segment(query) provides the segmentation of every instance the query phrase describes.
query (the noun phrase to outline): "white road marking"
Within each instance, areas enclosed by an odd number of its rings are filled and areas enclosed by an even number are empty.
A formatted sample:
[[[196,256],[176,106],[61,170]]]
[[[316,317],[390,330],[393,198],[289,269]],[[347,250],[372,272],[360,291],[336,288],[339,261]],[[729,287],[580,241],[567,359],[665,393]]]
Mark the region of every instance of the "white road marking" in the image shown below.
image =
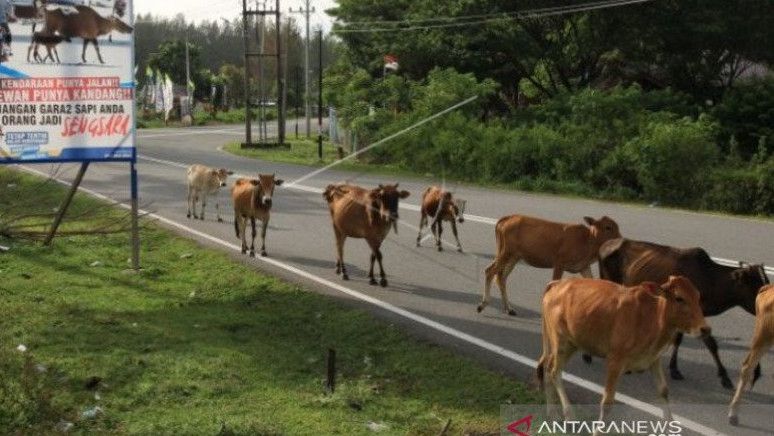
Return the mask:
[[[206,135],[211,134],[227,134],[232,135],[239,136],[243,135],[243,132],[223,129],[217,130],[194,130],[182,132],[178,132],[156,133],[145,135],[138,135],[137,138],[140,139],[146,139],[167,137],[184,136]]]
[[[490,225],[496,225],[497,219],[465,213],[465,219],[474,222]],[[138,155],[138,158],[154,162],[182,168],[188,168],[188,164],[159,159],[143,155]],[[313,193],[322,193],[323,189],[302,185],[295,184],[286,186],[288,188]],[[712,257],[713,260],[722,265],[734,267],[739,266],[739,262],[731,259],[719,257]],[[400,202],[399,207],[403,209],[419,212],[420,206],[404,202]],[[774,267],[765,265],[764,269],[768,275],[774,277]],[[248,177],[250,176],[234,174],[238,177]],[[455,246],[450,243],[447,244],[450,246]]]
[[[499,355],[513,361],[529,367],[536,368],[537,364],[535,360],[428,318],[414,313],[389,303],[318,276],[286,263],[266,257],[257,257],[256,260],[269,264],[378,307],[458,339]],[[237,245],[151,212],[141,210],[140,213],[151,217],[173,227],[227,248],[241,252],[241,247]],[[625,394],[617,393],[616,398],[619,402],[659,418],[662,418],[662,409],[658,407]],[[725,436],[726,434],[679,415],[673,415],[674,420],[679,421],[682,426],[703,435]],[[565,371],[562,376],[564,380],[595,393],[602,395],[605,387],[569,373]],[[116,204],[125,209],[132,208],[129,204],[119,202],[91,189],[80,187],[79,190],[97,198]],[[19,166],[25,170],[47,178],[49,174],[24,166]],[[58,183],[69,186],[69,182],[60,179],[54,178]],[[174,165],[186,167],[183,163]]]

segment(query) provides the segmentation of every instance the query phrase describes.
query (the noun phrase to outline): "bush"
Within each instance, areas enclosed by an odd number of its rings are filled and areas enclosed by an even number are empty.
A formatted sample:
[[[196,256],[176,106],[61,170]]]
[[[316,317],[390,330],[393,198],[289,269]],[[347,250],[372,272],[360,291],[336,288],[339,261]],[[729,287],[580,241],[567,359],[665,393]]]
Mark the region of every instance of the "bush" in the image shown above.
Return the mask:
[[[704,208],[743,214],[753,214],[770,215],[774,214],[774,157],[770,157],[767,161],[747,168],[727,169],[719,169],[713,172],[711,176],[712,188],[706,192],[702,200]]]
[[[708,188],[709,180],[707,176],[720,156],[713,139],[713,126],[705,120],[694,121],[685,118],[673,123],[655,122],[648,124],[641,135],[625,144],[622,151],[627,160],[632,163],[632,169],[641,188],[643,197],[649,200],[657,200],[670,204],[692,204],[698,197],[697,193],[703,192]]]
[[[719,138],[723,144],[728,144],[733,136],[739,143],[739,147],[744,157],[750,157],[755,151],[760,137],[774,138],[774,75],[769,75],[766,79],[751,79],[738,83],[735,88],[728,91],[721,102],[710,111],[711,115],[718,121],[721,126]],[[774,150],[768,149],[769,154]]]

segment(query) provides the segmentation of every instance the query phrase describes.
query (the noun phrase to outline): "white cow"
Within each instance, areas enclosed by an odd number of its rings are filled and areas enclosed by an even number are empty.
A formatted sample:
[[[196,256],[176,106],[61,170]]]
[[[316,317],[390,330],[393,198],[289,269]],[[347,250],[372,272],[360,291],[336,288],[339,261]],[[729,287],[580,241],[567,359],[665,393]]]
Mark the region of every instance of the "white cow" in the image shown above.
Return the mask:
[[[219,213],[218,193],[221,187],[225,187],[228,176],[234,173],[223,168],[217,169],[207,167],[203,165],[196,164],[189,167],[187,171],[188,192],[187,197],[188,210],[187,217],[191,219],[192,209],[194,219],[199,219],[204,220],[204,213],[208,195],[215,195],[215,204],[218,223],[223,221]],[[197,216],[196,211],[196,204],[200,199],[202,203],[201,208],[201,214]]]

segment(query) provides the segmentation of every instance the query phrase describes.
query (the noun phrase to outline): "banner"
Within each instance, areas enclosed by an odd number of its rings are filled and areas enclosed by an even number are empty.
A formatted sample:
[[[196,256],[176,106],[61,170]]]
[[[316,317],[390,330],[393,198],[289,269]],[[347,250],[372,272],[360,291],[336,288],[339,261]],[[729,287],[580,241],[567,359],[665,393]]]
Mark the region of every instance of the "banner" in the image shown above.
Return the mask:
[[[8,25],[13,41],[9,48],[2,37],[0,55],[0,163],[34,162],[135,161],[135,107],[133,4],[124,0],[106,0],[78,3],[46,2],[15,0],[13,4],[16,20]],[[82,56],[84,38],[90,38],[89,29],[100,29],[95,43],[89,43]],[[32,33],[32,23],[37,23],[36,34]]]

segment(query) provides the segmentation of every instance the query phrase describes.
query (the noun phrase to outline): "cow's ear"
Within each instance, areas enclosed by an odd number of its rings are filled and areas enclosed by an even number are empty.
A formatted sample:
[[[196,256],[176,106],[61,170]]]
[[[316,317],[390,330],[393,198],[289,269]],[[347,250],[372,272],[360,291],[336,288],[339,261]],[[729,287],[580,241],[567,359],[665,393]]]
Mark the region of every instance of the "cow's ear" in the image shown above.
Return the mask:
[[[229,176],[234,174],[234,171],[228,170],[226,170],[226,174],[229,175]]]
[[[284,180],[280,179],[275,179],[274,184],[277,186],[281,186],[284,182]]]
[[[255,186],[259,185],[259,180],[253,179],[252,180],[251,178],[250,183]]]
[[[216,170],[212,170],[210,171],[211,175],[216,176],[218,176],[218,171]]]
[[[591,226],[595,224],[596,222],[597,221],[593,218],[588,216],[584,216],[584,218],[583,218],[586,223]]]
[[[377,188],[379,189],[374,189],[370,191],[369,192],[369,197],[371,200],[375,200],[381,197],[381,188]]]
[[[410,196],[410,192],[405,190],[401,190],[403,191],[400,191],[399,195],[401,199],[404,199]]]

